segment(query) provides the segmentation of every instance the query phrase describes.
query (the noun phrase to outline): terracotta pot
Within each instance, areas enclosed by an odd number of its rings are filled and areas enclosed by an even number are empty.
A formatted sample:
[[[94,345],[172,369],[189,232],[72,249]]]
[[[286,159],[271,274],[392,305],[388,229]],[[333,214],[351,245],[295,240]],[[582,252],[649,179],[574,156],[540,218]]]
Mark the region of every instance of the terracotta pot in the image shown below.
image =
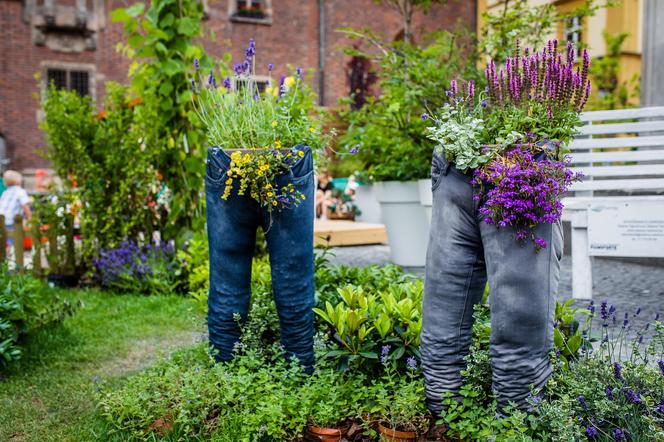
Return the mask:
[[[324,442],[339,442],[342,438],[348,429],[347,427],[342,429],[330,428],[326,428],[318,427],[314,425],[309,425],[309,432],[315,437],[320,440]]]
[[[379,432],[381,435],[381,441],[388,442],[411,442],[417,440],[417,433],[409,431],[399,431],[386,427],[379,423]]]

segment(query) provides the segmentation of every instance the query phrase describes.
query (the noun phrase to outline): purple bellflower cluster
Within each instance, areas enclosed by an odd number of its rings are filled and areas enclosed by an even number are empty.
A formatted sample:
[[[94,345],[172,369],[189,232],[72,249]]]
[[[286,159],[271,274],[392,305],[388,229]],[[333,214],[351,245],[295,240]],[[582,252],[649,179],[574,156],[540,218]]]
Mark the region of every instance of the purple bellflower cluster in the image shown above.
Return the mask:
[[[537,161],[529,145],[517,145],[501,156],[496,158],[485,166],[475,171],[475,182],[481,189],[474,198],[483,202],[479,209],[486,223],[502,227],[513,226],[516,230],[516,240],[521,241],[531,238],[537,251],[547,247],[547,240],[535,236],[532,231],[535,226],[542,223],[554,223],[561,217],[563,207],[561,197],[573,182],[580,179],[580,175],[572,172],[568,166],[568,160],[560,161],[545,159]]]

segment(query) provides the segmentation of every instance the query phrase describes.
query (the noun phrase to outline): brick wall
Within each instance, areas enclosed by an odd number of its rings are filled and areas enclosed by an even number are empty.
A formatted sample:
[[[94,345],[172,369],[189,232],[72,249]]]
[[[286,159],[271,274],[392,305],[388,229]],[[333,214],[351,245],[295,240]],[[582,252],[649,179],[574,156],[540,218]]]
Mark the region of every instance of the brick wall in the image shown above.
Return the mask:
[[[38,127],[39,109],[37,96],[40,87],[33,75],[42,71],[45,62],[63,62],[94,66],[95,94],[98,101],[104,96],[104,82],[110,80],[126,82],[128,61],[115,51],[115,45],[122,40],[122,27],[110,22],[110,13],[114,8],[132,2],[120,0],[108,0],[104,2],[106,25],[98,31],[96,49],[75,53],[56,52],[45,46],[37,46],[33,42],[31,25],[23,20],[24,2],[15,0],[0,0],[0,130],[7,143],[11,168],[22,170],[48,166],[47,161],[38,154],[45,148],[43,135]],[[277,75],[284,71],[286,63],[313,70],[312,83],[318,90],[318,43],[319,13],[317,0],[272,0],[272,21],[270,25],[230,21],[228,0],[209,0],[209,16],[205,23],[206,31],[215,31],[216,41],[205,40],[206,49],[216,56],[231,50],[235,59],[242,59],[243,49],[251,37],[256,39],[258,54],[257,63],[259,73],[265,73],[267,63],[274,63]],[[391,40],[401,31],[400,17],[386,6],[378,6],[371,0],[325,0],[325,105],[335,105],[339,97],[349,94],[344,70],[348,59],[339,48],[350,41],[334,30],[340,27],[370,27]],[[459,23],[475,30],[475,1],[450,0],[448,5],[432,7],[428,15],[417,14],[412,22],[417,38],[421,32],[444,28],[449,30]]]

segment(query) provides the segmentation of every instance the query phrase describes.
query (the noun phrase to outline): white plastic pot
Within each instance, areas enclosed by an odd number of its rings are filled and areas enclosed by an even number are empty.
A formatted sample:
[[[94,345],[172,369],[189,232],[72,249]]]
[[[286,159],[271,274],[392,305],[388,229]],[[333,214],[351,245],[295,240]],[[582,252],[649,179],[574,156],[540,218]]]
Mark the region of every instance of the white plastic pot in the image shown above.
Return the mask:
[[[356,187],[355,203],[362,213],[355,219],[358,221],[370,223],[382,223],[381,208],[376,198],[375,188],[373,184],[364,184]]]
[[[420,202],[423,207],[425,211],[427,226],[426,230],[428,235],[430,228],[432,213],[432,190],[431,179],[425,179],[421,180],[418,180]]]
[[[418,185],[417,181],[400,182],[396,181],[375,182],[376,196],[381,208],[383,221],[386,227],[391,253],[391,260],[398,265],[408,267],[421,267],[425,265],[428,236],[427,220],[424,207],[421,203]]]

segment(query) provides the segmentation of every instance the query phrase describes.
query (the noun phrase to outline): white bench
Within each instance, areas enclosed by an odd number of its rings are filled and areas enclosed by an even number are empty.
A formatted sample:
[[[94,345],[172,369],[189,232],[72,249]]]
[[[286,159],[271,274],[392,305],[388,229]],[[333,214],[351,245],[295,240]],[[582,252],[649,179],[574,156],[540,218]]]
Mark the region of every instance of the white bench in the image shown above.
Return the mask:
[[[569,196],[563,200],[564,206],[563,220],[571,222],[572,264],[572,276],[573,298],[592,299],[592,256],[650,257],[664,257],[664,106],[621,110],[586,112],[581,115],[584,125],[581,129],[581,135],[571,143],[573,169],[585,173],[584,181],[573,185]]]

